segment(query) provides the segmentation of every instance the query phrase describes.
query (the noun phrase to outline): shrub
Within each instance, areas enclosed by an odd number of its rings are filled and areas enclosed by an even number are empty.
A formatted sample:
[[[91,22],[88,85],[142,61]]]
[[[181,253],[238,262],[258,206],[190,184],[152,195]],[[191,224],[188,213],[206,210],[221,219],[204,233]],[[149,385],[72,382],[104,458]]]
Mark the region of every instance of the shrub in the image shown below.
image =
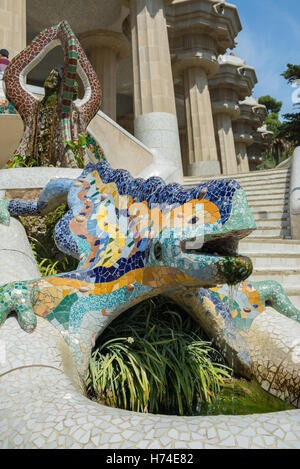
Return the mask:
[[[229,378],[230,369],[223,364],[220,356],[203,337],[199,330],[199,326],[185,313],[181,312],[178,307],[161,297],[144,302],[124,313],[111,324],[100,337],[90,361],[90,366],[87,378],[87,386],[90,396],[106,405],[141,412],[192,415],[196,410],[199,400],[209,402],[217,395],[224,382],[222,378]]]

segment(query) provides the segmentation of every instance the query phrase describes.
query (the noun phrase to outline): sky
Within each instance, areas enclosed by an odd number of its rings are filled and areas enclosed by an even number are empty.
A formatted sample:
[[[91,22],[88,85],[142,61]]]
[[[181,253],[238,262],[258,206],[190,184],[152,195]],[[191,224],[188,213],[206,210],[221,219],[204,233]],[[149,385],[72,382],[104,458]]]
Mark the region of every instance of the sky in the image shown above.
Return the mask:
[[[285,70],[288,63],[300,65],[300,0],[226,0],[237,6],[238,11],[243,29],[236,38],[238,45],[233,51],[235,55],[246,60],[247,65],[254,66],[257,76],[258,82],[253,91],[253,96],[257,98],[264,95],[270,95],[283,103],[281,118],[283,114],[298,111],[293,107],[292,94],[297,98],[298,90],[300,95],[300,85],[294,88],[280,75]]]

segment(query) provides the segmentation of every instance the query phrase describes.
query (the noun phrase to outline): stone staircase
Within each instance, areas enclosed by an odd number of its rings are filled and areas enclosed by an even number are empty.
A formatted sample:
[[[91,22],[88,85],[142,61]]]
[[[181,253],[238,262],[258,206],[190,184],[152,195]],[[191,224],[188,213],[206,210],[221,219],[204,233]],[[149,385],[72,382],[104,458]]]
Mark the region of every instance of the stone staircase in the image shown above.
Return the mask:
[[[256,221],[257,229],[245,239],[241,241],[239,251],[252,259],[254,270],[250,280],[257,281],[270,279],[279,281],[284,287],[287,294],[295,306],[300,309],[300,240],[291,240],[289,214],[289,191],[290,169],[273,169],[275,170],[258,171],[226,177],[238,180],[246,193],[248,201]],[[188,188],[212,178],[185,177],[184,186]],[[227,179],[223,176],[214,179]]]

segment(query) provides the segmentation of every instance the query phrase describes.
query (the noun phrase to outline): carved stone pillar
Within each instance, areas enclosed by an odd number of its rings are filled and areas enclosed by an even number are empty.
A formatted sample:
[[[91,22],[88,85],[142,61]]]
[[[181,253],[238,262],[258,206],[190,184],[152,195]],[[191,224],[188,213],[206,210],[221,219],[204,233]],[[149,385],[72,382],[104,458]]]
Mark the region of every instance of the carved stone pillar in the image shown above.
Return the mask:
[[[253,144],[253,134],[262,124],[267,115],[267,111],[265,106],[258,104],[257,100],[251,97],[250,97],[239,103],[240,113],[239,117],[233,121],[234,138],[236,147],[238,170],[239,173],[249,172],[249,162],[247,148]]]
[[[238,165],[232,127],[232,120],[237,118],[239,114],[239,108],[238,103],[240,99],[243,99],[251,93],[254,86],[257,82],[256,74],[253,68],[246,65],[242,59],[231,55],[219,56],[219,69],[217,74],[209,81],[209,85],[212,102],[212,106],[215,124],[218,153],[222,169],[222,174],[226,175],[231,174],[236,174],[238,171]]]
[[[262,161],[264,152],[270,147],[272,140],[273,136],[273,132],[269,131],[266,126],[262,126],[256,130],[253,134],[253,144],[247,149],[250,171],[256,170],[257,165],[259,165]]]
[[[219,148],[222,170],[222,174],[226,175],[231,174],[235,174],[238,172],[237,167],[237,162],[234,141],[232,128],[231,115],[227,113],[217,113],[215,116],[216,134],[217,139],[218,137]]]
[[[133,68],[134,80],[134,101],[135,117],[152,112],[167,112],[171,114],[176,114],[173,82],[168,37],[163,5],[163,0],[131,0],[130,6],[131,14]]]
[[[238,165],[238,172],[241,173],[245,173],[250,171],[249,161],[248,158],[247,147],[248,145],[252,145],[253,141],[254,140],[252,140],[248,142],[242,141],[237,141],[236,144],[236,154]]]
[[[208,85],[209,81],[218,71],[218,55],[224,53],[226,49],[234,47],[234,39],[241,27],[236,8],[229,4],[220,2],[219,3],[208,0],[197,2],[191,0],[175,3],[167,8],[167,18],[168,22],[173,71],[176,82],[183,80],[186,115],[186,123],[189,149],[188,153],[187,176],[207,176],[220,174],[220,163],[218,158],[213,119],[210,93]]]
[[[187,174],[191,176],[195,175],[216,174],[220,173],[220,167],[218,161],[214,131],[212,114],[211,103],[208,87],[208,81],[206,71],[199,67],[192,67],[184,71],[183,79],[184,83],[184,92],[186,115],[186,119],[188,142],[188,161]]]
[[[122,34],[111,31],[100,30],[84,33],[79,36],[79,40],[84,48],[91,63],[98,76],[102,89],[102,101],[101,110],[115,121],[116,119],[116,104],[117,94],[116,79],[117,71],[116,73],[117,62],[125,57],[129,54],[129,46],[126,40]]]
[[[17,54],[26,47],[26,0],[11,0],[7,1],[1,1],[0,6],[0,40],[1,48],[6,48],[9,52],[9,58],[10,60]]]
[[[178,126],[176,112],[174,89],[169,44],[164,5],[170,4],[170,0],[118,0],[124,5],[128,6],[130,10],[131,35],[134,90],[135,136],[152,150],[154,157],[153,165],[142,176],[146,177],[152,175],[162,176],[169,181],[182,181],[182,169]]]

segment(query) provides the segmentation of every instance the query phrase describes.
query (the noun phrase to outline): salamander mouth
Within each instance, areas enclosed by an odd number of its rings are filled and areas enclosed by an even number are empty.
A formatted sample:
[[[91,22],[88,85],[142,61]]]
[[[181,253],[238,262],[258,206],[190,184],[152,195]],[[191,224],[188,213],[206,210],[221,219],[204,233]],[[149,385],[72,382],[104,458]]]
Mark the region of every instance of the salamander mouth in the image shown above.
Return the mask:
[[[207,265],[210,267],[212,259],[215,270],[215,277],[216,283],[226,283],[230,285],[238,284],[239,282],[244,281],[252,274],[253,268],[251,259],[245,256],[238,254],[238,246],[240,237],[232,236],[228,236],[226,237],[219,237],[204,239],[204,242],[199,239],[193,240],[188,240],[183,242],[182,249],[185,254],[191,257],[195,262],[199,262],[199,256],[203,261],[207,255]]]
[[[232,237],[228,237],[211,239],[202,240],[198,239],[184,241],[182,245],[183,252],[190,254],[198,254],[207,255],[215,257],[239,257],[238,250],[239,239]]]

